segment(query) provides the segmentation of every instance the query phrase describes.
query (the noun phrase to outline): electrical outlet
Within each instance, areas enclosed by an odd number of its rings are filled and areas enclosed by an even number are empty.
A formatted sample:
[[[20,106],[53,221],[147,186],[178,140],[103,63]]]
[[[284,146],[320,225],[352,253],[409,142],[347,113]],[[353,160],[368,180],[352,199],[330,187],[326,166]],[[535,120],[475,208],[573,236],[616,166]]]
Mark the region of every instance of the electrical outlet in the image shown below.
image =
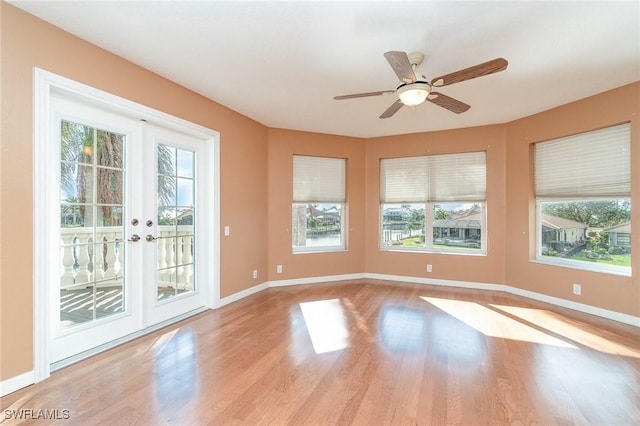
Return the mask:
[[[433,265],[429,264],[427,266],[427,272],[432,272],[432,266]]]
[[[230,234],[230,226],[225,226],[224,229],[224,234],[225,236],[229,236]]]
[[[256,279],[258,278],[258,270],[253,270],[253,278]]]
[[[283,270],[282,265],[277,265],[276,270],[277,273],[280,274],[284,271]]]
[[[581,285],[576,283],[574,283],[573,286],[573,294],[576,295],[581,295]]]

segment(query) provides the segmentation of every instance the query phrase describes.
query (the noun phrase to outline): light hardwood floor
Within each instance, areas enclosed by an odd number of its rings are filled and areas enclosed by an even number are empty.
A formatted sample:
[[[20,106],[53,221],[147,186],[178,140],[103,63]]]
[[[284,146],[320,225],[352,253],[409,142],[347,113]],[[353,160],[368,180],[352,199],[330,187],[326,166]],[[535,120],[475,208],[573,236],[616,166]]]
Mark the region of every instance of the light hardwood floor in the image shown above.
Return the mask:
[[[57,421],[63,424],[147,425],[170,424],[287,424],[310,425],[341,424],[376,425],[452,424],[467,425],[537,424],[546,425],[640,425],[640,340],[637,328],[505,294],[381,281],[360,280],[269,289],[217,310],[207,312],[53,373],[50,379],[1,398],[2,424],[13,424],[5,410],[68,410],[69,419]],[[31,424],[46,425],[48,420],[34,420]]]

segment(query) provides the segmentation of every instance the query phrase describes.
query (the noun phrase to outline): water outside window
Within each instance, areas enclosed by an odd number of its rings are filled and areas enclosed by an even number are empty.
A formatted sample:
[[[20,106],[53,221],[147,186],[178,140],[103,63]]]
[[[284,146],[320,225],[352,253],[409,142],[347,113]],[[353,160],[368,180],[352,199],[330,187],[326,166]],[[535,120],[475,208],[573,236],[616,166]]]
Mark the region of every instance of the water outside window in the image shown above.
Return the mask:
[[[343,204],[310,204],[294,203],[292,209],[293,225],[292,223],[293,235],[293,249],[309,247],[316,248],[320,247],[335,248],[340,248],[344,246],[342,235],[343,235],[342,228]]]

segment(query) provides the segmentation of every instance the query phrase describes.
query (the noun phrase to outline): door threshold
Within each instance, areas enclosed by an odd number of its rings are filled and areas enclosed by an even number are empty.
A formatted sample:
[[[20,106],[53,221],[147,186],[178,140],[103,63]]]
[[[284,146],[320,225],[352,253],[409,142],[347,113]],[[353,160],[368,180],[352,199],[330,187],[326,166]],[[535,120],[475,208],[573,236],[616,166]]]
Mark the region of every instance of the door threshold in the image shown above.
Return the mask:
[[[183,320],[211,309],[203,305],[203,307],[187,312],[175,317],[153,325],[139,331],[127,335],[96,347],[61,360],[51,364],[50,367],[50,371],[54,372],[113,348],[136,339]]]

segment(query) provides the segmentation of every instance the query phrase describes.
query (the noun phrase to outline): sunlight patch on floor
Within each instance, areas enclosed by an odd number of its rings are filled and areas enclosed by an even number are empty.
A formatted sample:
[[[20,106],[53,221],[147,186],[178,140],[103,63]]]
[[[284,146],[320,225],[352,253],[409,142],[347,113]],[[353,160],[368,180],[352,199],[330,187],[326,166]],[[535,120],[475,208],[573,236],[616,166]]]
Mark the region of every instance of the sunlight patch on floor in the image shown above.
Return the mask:
[[[428,297],[420,297],[445,312],[487,336],[562,347],[576,348],[575,346],[561,340],[474,302]]]
[[[598,351],[611,354],[631,357],[640,358],[640,350],[628,347],[624,345],[613,342],[605,338],[573,325],[566,321],[559,318],[554,314],[546,310],[530,308],[518,307],[492,304],[492,306],[524,320],[535,324],[552,332],[563,336],[569,339]]]
[[[160,354],[168,344],[172,341],[173,337],[177,334],[180,329],[181,328],[177,328],[169,332],[165,333],[156,339],[156,340],[151,347],[156,353],[156,354]]]
[[[406,353],[419,351],[425,345],[425,314],[424,310],[414,309],[402,306],[394,305],[386,305],[381,308],[379,323],[379,339],[383,346],[393,352]]]
[[[344,349],[348,347],[349,343],[349,332],[347,328],[345,311],[340,299],[331,299],[318,301],[300,303],[301,311],[316,354],[320,354]]]

